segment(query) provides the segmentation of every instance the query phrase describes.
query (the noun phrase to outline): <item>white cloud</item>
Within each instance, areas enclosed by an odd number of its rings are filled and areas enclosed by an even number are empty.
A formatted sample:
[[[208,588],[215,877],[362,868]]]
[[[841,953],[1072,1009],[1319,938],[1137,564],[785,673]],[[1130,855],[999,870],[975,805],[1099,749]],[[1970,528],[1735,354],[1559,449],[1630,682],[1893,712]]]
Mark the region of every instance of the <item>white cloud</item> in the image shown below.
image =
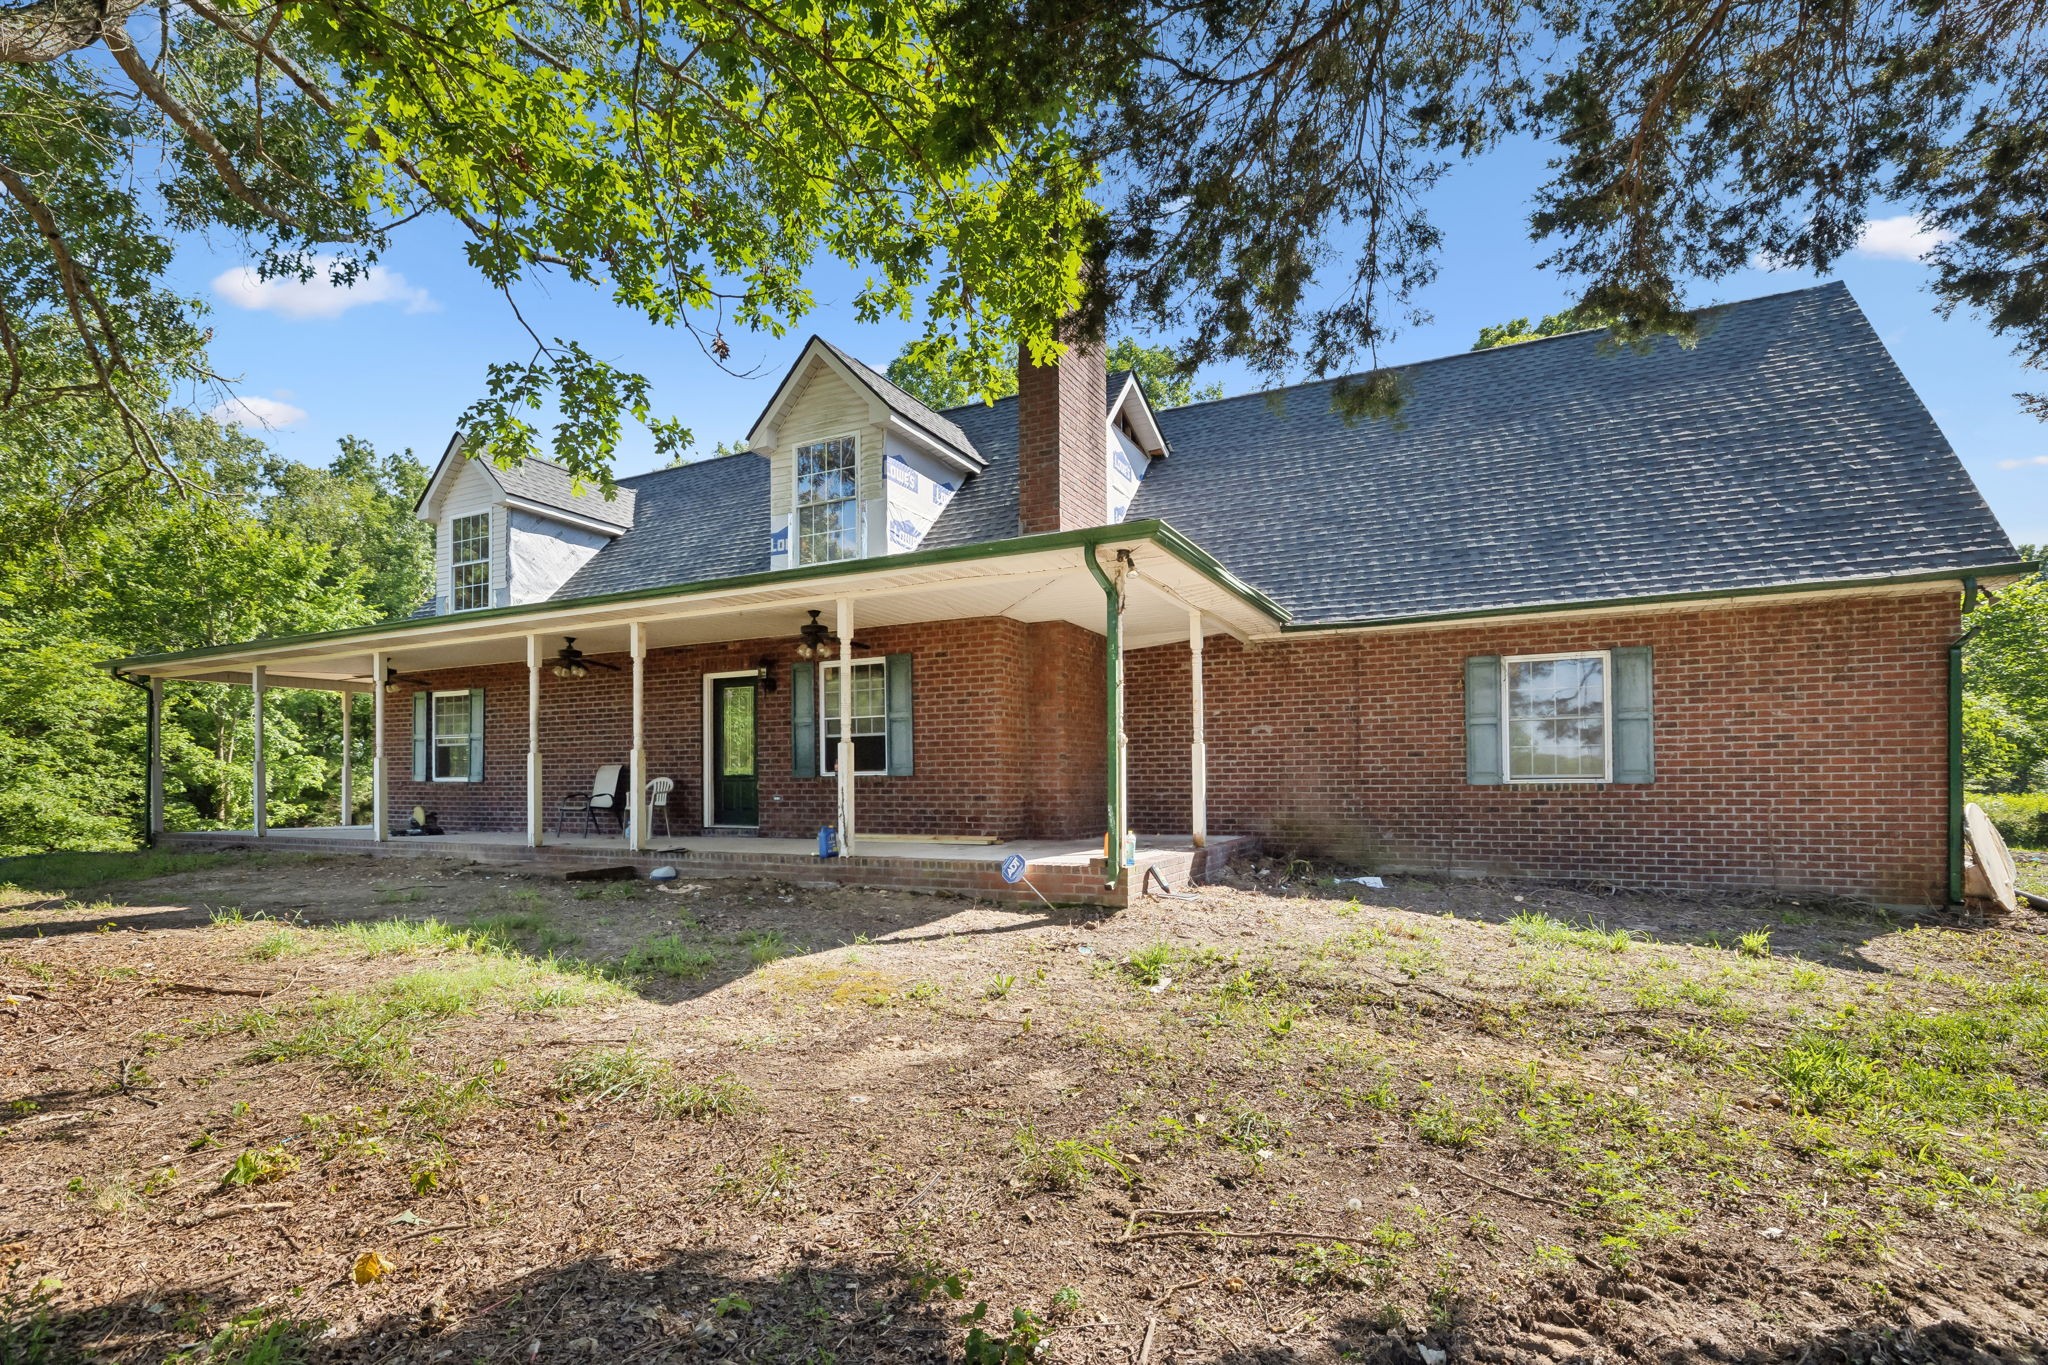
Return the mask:
[[[2009,471],[2031,466],[2048,467],[2048,455],[2039,455],[2031,458],[2011,458],[2000,460],[1997,464],[1997,469]]]
[[[285,401],[254,395],[241,395],[229,399],[210,409],[207,415],[222,425],[239,427],[245,430],[276,430],[291,426],[305,419],[308,415],[305,410]]]
[[[219,274],[213,281],[214,292],[225,302],[243,309],[275,312],[294,319],[320,319],[336,317],[355,307],[381,303],[397,304],[408,314],[436,311],[440,307],[424,287],[412,286],[401,273],[375,265],[349,285],[332,284],[329,273],[333,257],[318,257],[312,262],[314,274],[306,282],[293,277],[262,279],[253,266],[238,267]]]
[[[1867,256],[1908,261],[1920,260],[1935,247],[1952,240],[1953,234],[1945,229],[1935,229],[1924,226],[1913,214],[1903,214],[1896,216],[1869,220],[1864,225],[1859,236],[1857,251]]]

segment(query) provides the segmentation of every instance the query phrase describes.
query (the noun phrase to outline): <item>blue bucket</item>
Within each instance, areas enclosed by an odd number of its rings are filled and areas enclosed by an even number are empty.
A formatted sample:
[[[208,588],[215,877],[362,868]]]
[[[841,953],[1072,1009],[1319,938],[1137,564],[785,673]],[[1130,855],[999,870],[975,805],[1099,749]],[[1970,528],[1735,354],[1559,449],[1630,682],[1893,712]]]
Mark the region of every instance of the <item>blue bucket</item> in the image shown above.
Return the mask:
[[[822,859],[828,859],[836,856],[836,838],[834,828],[829,825],[824,825],[819,828],[818,835],[818,856]]]

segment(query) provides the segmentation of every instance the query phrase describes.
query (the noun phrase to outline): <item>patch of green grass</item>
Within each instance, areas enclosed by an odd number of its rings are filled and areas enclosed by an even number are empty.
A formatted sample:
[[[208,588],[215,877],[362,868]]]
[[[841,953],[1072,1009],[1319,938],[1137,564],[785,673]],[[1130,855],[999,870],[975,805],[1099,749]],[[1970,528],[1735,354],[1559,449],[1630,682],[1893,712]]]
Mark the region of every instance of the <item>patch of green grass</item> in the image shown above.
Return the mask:
[[[785,939],[782,933],[776,930],[748,932],[742,936],[742,942],[746,945],[750,962],[756,966],[765,966],[792,954],[795,950]]]
[[[1416,1111],[1412,1117],[1419,1137],[1434,1145],[1460,1150],[1474,1147],[1490,1126],[1486,1119],[1461,1113],[1447,1098],[1433,1105]]]
[[[1013,1134],[1013,1145],[1017,1153],[1016,1172],[1023,1183],[1056,1192],[1072,1193],[1086,1187],[1090,1183],[1092,1165],[1107,1168],[1128,1184],[1135,1173],[1126,1157],[1106,1138],[1070,1138],[1048,1139],[1039,1134],[1034,1126],[1026,1124]]]
[[[488,936],[473,930],[451,926],[432,916],[421,920],[389,919],[354,921],[335,926],[330,932],[341,945],[372,956],[440,951],[472,951],[490,947]]]
[[[621,1049],[599,1049],[581,1053],[568,1060],[557,1073],[557,1089],[565,1097],[584,1097],[600,1103],[615,1099],[652,1097],[664,1084],[670,1073],[669,1066],[635,1047],[629,1046]]]
[[[676,1081],[658,1097],[659,1106],[670,1115],[698,1120],[734,1117],[752,1104],[752,1091],[731,1074],[720,1074],[704,1082]]]
[[[280,927],[259,940],[247,950],[247,957],[257,961],[272,961],[289,956],[294,956],[315,951],[316,944],[312,937],[290,927]]]
[[[473,1012],[489,999],[504,999],[530,1007],[537,997],[562,1007],[616,999],[618,987],[549,962],[536,962],[508,955],[477,954],[453,967],[423,969],[392,978],[364,991],[322,995],[279,1012],[257,1010],[241,1017],[236,1025],[257,1041],[251,1056],[256,1061],[309,1060],[324,1062],[358,1078],[390,1080],[409,1073],[412,1042],[420,1033],[456,1015]]]
[[[1626,929],[1608,929],[1596,925],[1575,926],[1536,911],[1522,911],[1513,916],[1508,925],[1511,938],[1518,943],[1548,946],[1566,946],[1594,952],[1615,954],[1627,951],[1633,939]]]
[[[281,1145],[263,1149],[245,1149],[230,1165],[220,1182],[223,1187],[246,1187],[276,1182],[295,1172],[299,1164],[297,1158]]]
[[[685,941],[680,935],[670,934],[651,938],[637,945],[627,953],[621,964],[623,971],[632,976],[659,977],[688,981],[695,980],[707,974],[717,962],[717,954],[702,945]]]
[[[271,1365],[305,1365],[311,1358],[311,1345],[327,1330],[323,1324],[273,1316],[273,1310],[261,1310],[239,1317],[216,1334],[201,1348],[168,1356],[166,1365]]]
[[[469,929],[491,943],[537,954],[548,954],[580,942],[579,935],[557,928],[544,911],[527,910],[490,915],[472,921]]]
[[[1738,940],[1737,951],[1743,956],[1759,959],[1767,958],[1771,955],[1770,932],[1767,928],[1744,932]]]
[[[11,892],[47,897],[62,896],[113,882],[153,878],[216,868],[246,861],[246,855],[234,854],[143,852],[63,852],[0,858],[0,893]]]
[[[1166,941],[1158,941],[1133,951],[1123,962],[1118,964],[1118,970],[1136,985],[1149,988],[1157,986],[1168,979],[1167,969],[1172,963],[1175,953],[1173,946]]]

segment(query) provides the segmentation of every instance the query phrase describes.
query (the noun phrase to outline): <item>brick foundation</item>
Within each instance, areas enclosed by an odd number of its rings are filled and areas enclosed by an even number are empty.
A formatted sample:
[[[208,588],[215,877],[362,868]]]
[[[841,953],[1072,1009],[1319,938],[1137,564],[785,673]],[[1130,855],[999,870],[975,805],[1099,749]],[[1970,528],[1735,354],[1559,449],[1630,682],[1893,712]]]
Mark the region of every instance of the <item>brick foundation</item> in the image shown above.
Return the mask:
[[[1306,636],[1247,650],[1228,640],[1210,640],[1206,671],[1210,831],[1258,833],[1270,849],[1322,852],[1389,869],[1586,879],[1645,888],[1748,888],[1845,895],[1905,906],[1939,901],[1945,893],[1947,748],[1946,648],[1960,630],[1956,595],[1948,592],[1553,620],[1510,618],[1458,628]],[[1463,660],[1470,655],[1535,653],[1646,645],[1654,650],[1656,781],[1646,785],[1469,786],[1464,779]],[[1127,703],[1134,819],[1140,830],[1188,827],[1188,650],[1171,646],[1131,652]]]

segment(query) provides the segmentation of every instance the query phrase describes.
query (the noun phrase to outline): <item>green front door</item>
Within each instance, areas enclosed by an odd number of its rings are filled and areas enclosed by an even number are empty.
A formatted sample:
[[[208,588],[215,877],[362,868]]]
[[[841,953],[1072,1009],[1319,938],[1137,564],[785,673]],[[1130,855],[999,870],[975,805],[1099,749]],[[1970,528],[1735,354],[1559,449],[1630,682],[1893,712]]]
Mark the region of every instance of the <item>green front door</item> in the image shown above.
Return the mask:
[[[758,782],[756,756],[756,717],[757,681],[751,678],[713,679],[713,743],[712,762],[714,803],[711,824],[750,827],[758,825]]]

